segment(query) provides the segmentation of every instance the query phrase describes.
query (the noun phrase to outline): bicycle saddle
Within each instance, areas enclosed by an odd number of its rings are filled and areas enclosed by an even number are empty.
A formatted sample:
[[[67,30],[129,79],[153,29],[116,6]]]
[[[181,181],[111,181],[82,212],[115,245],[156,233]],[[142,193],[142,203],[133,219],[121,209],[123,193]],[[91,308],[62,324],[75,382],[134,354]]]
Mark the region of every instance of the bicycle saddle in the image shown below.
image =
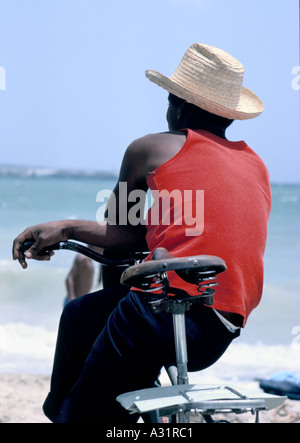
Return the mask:
[[[168,271],[174,271],[183,279],[189,283],[197,284],[200,275],[202,279],[207,276],[207,279],[226,270],[225,262],[219,257],[207,255],[201,255],[185,257],[174,257],[164,248],[157,248],[154,252],[151,260],[127,268],[123,273],[121,277],[121,283],[130,286],[139,286],[143,279],[162,274]]]

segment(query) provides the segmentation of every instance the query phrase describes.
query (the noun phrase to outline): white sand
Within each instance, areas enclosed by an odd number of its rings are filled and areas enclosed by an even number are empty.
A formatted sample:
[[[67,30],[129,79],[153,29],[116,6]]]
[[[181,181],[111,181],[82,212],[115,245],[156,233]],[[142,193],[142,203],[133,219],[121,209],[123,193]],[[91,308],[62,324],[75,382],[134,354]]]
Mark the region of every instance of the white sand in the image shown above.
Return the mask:
[[[49,376],[45,376],[10,374],[0,374],[0,423],[51,423],[45,416],[42,409],[42,405],[49,391],[50,378]]]
[[[44,415],[42,408],[43,403],[49,391],[50,376],[38,375],[0,374],[0,423],[51,423]],[[281,407],[276,410],[261,413],[261,423],[300,423],[300,401],[295,401],[287,400]],[[227,417],[232,422],[254,422],[254,418],[250,413],[241,415]]]

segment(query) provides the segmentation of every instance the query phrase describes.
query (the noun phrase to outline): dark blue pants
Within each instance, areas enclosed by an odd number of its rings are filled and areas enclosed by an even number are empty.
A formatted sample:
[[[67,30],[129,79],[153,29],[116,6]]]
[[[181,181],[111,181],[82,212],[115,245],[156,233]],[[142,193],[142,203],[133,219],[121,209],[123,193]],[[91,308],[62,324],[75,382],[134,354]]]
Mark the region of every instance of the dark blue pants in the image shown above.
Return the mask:
[[[91,423],[95,422],[116,423],[125,423],[136,422],[139,417],[128,414],[115,399],[118,395],[130,391],[153,387],[163,366],[176,361],[175,355],[172,316],[166,313],[152,314],[143,295],[135,292],[128,292],[128,288],[119,285],[80,298],[71,302],[65,307],[61,317],[51,382],[51,390],[44,404],[44,411],[51,421],[59,423]],[[228,331],[210,308],[194,304],[186,316],[186,323],[189,363],[189,371],[200,370],[210,366],[221,357],[231,342],[239,333],[233,334]]]

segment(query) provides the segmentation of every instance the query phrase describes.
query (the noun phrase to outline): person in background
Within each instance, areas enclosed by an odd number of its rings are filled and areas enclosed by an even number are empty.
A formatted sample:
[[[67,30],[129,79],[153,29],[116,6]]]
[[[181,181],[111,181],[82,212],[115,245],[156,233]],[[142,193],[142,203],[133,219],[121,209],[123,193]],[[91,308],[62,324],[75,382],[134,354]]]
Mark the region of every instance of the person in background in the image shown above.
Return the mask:
[[[91,259],[81,254],[77,254],[74,260],[71,268],[66,278],[65,284],[66,282],[67,295],[65,299],[64,305],[73,300],[90,292],[92,288],[93,284],[94,276],[94,267],[93,263]]]
[[[99,275],[97,281],[98,282],[94,282],[95,269],[94,265],[93,260],[87,257],[82,254],[78,253],[75,258],[65,280],[67,295],[64,301],[64,306],[69,302],[87,294],[91,292],[94,283],[97,283],[99,285],[103,284],[103,274],[107,275],[108,269],[105,271],[100,263],[99,268]],[[90,246],[89,247],[103,254],[103,249]]]

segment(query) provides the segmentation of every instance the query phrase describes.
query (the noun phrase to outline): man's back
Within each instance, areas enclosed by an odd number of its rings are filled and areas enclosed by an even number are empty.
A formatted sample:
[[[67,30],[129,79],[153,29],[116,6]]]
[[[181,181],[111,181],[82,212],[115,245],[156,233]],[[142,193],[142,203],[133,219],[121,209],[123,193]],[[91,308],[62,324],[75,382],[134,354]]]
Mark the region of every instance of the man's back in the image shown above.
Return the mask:
[[[226,262],[228,270],[220,279],[220,288],[217,292],[215,308],[223,311],[239,313],[245,320],[260,300],[263,282],[263,257],[266,241],[268,220],[271,204],[271,196],[268,172],[260,157],[243,142],[230,142],[205,131],[188,131],[188,137],[182,148],[172,157],[151,173],[147,182],[154,195],[154,204],[148,215],[147,231],[147,242],[151,251],[161,245],[174,255],[181,256],[204,254],[221,256]],[[174,277],[173,285],[180,285],[179,281]],[[195,290],[189,286],[188,291]],[[169,198],[169,206],[165,202]]]

